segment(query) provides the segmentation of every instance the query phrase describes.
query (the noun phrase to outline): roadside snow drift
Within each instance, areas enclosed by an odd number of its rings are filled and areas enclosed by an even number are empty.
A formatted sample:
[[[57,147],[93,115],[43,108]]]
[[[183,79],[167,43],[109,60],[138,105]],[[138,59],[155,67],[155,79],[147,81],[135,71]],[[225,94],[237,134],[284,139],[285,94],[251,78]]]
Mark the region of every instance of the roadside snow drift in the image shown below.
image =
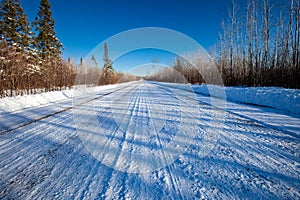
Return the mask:
[[[74,95],[74,89],[69,89],[58,91],[47,92],[33,95],[28,95],[12,97],[7,97],[0,99],[0,114],[4,112],[12,112],[34,107],[44,105],[51,103],[68,100],[71,100],[74,96],[78,97],[85,94],[87,90],[88,91],[92,93],[94,92],[98,92],[102,90],[114,88],[116,86],[112,85],[108,85],[106,86],[102,86],[86,88],[84,93],[80,93],[80,89],[76,89],[76,91]],[[85,87],[83,86],[76,86],[79,87]]]
[[[300,89],[289,89],[274,87],[225,87],[226,96],[228,101],[232,101],[236,102],[268,107],[275,108],[277,109],[294,113],[300,113]],[[192,85],[193,89],[197,92],[207,95],[210,95],[206,85]],[[221,88],[218,86],[214,86],[210,85],[209,87],[216,88]]]

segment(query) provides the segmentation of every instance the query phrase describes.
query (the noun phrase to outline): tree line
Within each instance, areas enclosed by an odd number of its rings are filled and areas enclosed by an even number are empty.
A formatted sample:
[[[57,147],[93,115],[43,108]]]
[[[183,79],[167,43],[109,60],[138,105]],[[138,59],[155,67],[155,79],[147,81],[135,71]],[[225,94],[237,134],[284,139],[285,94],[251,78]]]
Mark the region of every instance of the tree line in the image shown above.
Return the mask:
[[[174,82],[205,83],[217,83],[217,78],[216,74],[220,72],[224,85],[233,86],[278,86],[290,88],[300,88],[300,44],[299,40],[300,6],[300,0],[279,1],[261,0],[247,0],[246,6],[239,5],[233,1],[228,13],[228,18],[221,23],[222,27],[222,31],[219,35],[219,41],[210,51],[211,58],[215,63],[219,71],[209,67],[210,63],[207,58],[203,58],[203,54],[196,52],[191,55],[177,58],[171,67],[146,78],[152,80]],[[183,76],[185,80],[177,77]],[[201,75],[205,75],[206,80]]]
[[[219,43],[217,44],[213,53],[217,64],[221,72],[226,85],[266,86],[279,86],[293,88],[300,88],[300,42],[299,38],[300,12],[300,0],[281,1],[261,0],[248,0],[246,7],[241,7],[233,1],[229,13],[228,19],[222,22],[223,32],[219,34]]]
[[[0,97],[19,95],[34,93],[38,91],[48,91],[60,89],[71,86],[74,80],[75,70],[69,63],[63,60],[61,56],[63,47],[62,43],[58,39],[54,30],[55,22],[52,16],[49,0],[41,0],[36,18],[31,24],[28,19],[22,8],[19,0],[3,0],[1,4],[0,19],[1,17],[0,28],[1,31],[0,36]]]

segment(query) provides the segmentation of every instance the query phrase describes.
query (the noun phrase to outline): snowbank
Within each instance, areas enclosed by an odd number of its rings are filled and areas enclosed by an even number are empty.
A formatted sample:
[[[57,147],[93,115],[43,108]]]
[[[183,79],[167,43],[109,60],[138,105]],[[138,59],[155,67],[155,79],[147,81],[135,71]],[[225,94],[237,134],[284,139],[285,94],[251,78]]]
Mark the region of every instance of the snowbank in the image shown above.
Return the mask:
[[[300,90],[296,89],[289,89],[274,87],[225,87],[226,96],[227,100],[236,102],[249,104],[262,106],[274,108],[294,113],[300,113]],[[206,85],[192,85],[194,91],[204,94],[209,95],[209,93]],[[209,87],[216,88],[222,88],[217,86],[211,86]]]
[[[50,103],[58,102],[67,100],[71,100],[73,97],[78,97],[82,95],[84,95],[88,92],[98,92],[103,90],[110,89],[115,87],[115,85],[105,85],[107,86],[103,86],[93,87],[87,88],[80,86],[75,89],[69,89],[60,91],[56,91],[43,93],[33,95],[29,95],[12,97],[8,97],[1,99],[0,100],[0,114],[6,112],[12,112],[22,110],[28,108],[44,105],[46,105]]]
[[[212,90],[214,95],[221,98],[225,97],[224,96],[223,88],[225,91],[227,101],[247,104],[260,106],[273,108],[293,113],[300,114],[300,89],[289,89],[277,87],[223,87],[212,85],[204,85],[206,84],[200,85],[196,84],[196,85],[183,84],[163,83],[158,83],[165,85],[182,89],[189,90],[192,88],[195,92],[206,95],[210,95],[208,88],[209,87],[211,92]]]

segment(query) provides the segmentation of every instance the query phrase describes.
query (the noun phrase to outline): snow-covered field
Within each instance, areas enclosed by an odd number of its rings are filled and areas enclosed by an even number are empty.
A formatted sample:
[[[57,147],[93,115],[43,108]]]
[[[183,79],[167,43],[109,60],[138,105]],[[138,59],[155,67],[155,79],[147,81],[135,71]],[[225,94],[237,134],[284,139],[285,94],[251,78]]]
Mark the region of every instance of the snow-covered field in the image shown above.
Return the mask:
[[[255,199],[300,199],[300,117],[297,108],[299,104],[299,91],[276,88],[258,88],[256,92],[250,88],[226,88],[226,96],[232,100],[228,103],[219,98],[219,104],[214,104],[214,99],[206,95],[204,86],[191,86],[197,93],[179,89],[185,86],[139,81],[96,90],[94,92],[77,89],[73,98],[61,98],[52,103],[46,101],[41,105],[25,109],[21,105],[15,109],[9,108],[9,103],[4,104],[5,99],[0,100],[1,109],[0,118],[0,199],[213,199],[234,199],[238,198]],[[262,106],[248,105],[257,104]]]

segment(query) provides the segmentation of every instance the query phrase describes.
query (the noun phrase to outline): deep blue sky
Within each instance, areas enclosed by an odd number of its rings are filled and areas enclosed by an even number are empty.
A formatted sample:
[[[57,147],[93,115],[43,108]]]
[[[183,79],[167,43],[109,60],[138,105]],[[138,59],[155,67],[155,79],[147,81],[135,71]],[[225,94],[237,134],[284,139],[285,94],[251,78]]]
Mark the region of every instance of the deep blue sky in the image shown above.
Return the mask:
[[[191,37],[200,43],[206,49],[212,46],[216,41],[218,37],[218,33],[221,29],[220,24],[223,17],[227,15],[228,9],[231,4],[231,0],[153,0],[149,1],[135,0],[63,0],[50,0],[53,17],[56,23],[55,29],[59,38],[65,47],[64,54],[64,58],[71,57],[77,58],[87,56],[88,53],[101,42],[109,37],[126,30],[141,27],[162,27],[172,29],[183,33]],[[31,22],[35,18],[39,4],[39,0],[21,0],[21,3]]]
[[[85,58],[99,44],[110,37],[121,32],[131,29],[143,27],[160,27],[175,30],[187,35],[195,40],[207,50],[213,46],[218,40],[218,34],[221,30],[221,21],[228,16],[228,9],[230,8],[232,0],[132,0],[49,0],[54,19],[56,23],[55,28],[58,37],[64,46],[63,56],[66,60],[69,56],[79,62],[80,57]],[[142,52],[136,51],[114,61],[114,66],[116,70],[126,72],[130,71],[137,66],[149,63],[155,58],[158,58],[159,64],[166,65],[173,63],[172,59],[177,56],[161,51],[146,50]],[[31,23],[36,16],[39,6],[40,0],[21,0],[21,3]],[[234,0],[240,4],[244,4],[247,0]],[[102,68],[102,58],[98,57],[97,61]]]

